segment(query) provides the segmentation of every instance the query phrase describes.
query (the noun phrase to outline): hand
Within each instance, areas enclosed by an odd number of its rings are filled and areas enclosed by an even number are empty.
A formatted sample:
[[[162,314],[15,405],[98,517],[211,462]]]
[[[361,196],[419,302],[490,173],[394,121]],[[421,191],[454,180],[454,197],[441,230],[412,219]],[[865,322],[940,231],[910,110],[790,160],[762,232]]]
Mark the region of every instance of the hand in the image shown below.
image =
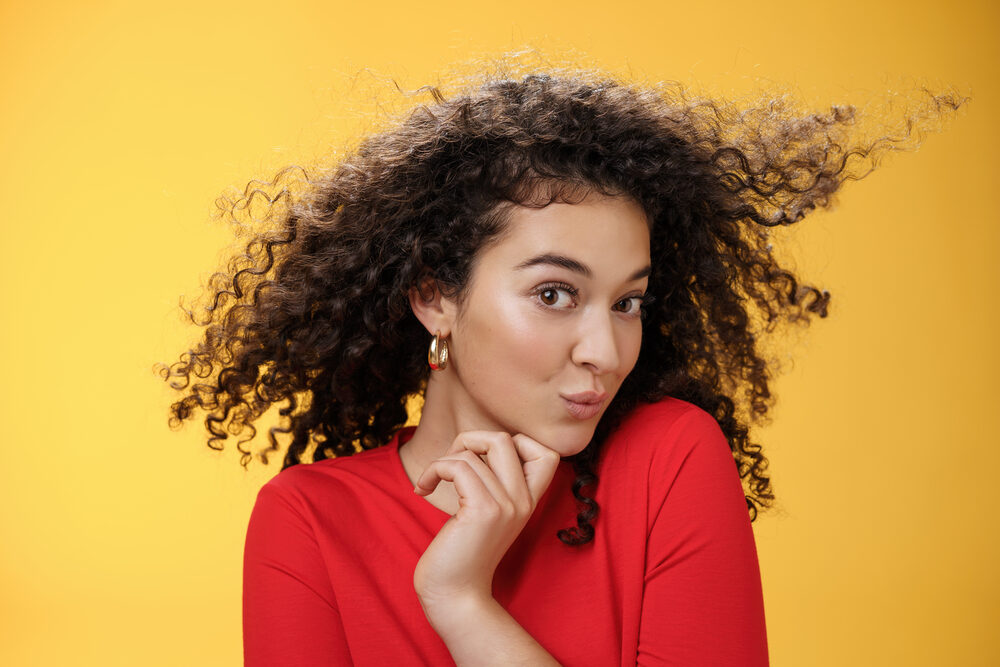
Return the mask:
[[[459,601],[492,601],[492,581],[497,565],[523,528],[552,479],[560,459],[560,454],[521,434],[512,436],[501,432],[471,431],[460,434],[446,454],[429,465],[418,479],[416,492],[422,496],[431,493],[442,480],[453,482],[459,497],[460,510],[446,522],[418,562],[414,574],[414,587],[426,609],[437,603],[445,605]]]

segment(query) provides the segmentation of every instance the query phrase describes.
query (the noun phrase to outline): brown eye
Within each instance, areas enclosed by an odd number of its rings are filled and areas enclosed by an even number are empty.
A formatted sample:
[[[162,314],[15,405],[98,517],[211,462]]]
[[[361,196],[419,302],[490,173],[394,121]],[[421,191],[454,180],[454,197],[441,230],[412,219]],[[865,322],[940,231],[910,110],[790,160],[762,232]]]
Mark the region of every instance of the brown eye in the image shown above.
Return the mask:
[[[637,314],[641,311],[642,305],[642,297],[630,297],[621,300],[615,303],[613,309],[619,312],[630,314]]]
[[[576,307],[576,302],[577,292],[572,286],[561,284],[553,284],[551,285],[544,285],[537,287],[532,296],[537,299],[536,303],[542,307],[548,309],[561,311],[571,309]]]
[[[559,297],[558,290],[554,289],[546,289],[539,294],[540,299],[544,304],[549,306],[553,305],[557,302]]]

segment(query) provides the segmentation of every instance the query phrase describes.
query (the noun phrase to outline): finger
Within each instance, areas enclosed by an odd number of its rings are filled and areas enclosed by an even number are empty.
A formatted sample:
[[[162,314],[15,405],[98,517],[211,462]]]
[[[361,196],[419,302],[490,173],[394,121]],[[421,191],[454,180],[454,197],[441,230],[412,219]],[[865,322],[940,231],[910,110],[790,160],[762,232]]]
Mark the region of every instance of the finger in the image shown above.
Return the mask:
[[[469,466],[478,476],[498,505],[506,511],[516,508],[507,490],[494,471],[479,455],[469,450],[464,449],[454,454],[443,456],[440,460],[456,460],[466,462]]]
[[[509,434],[501,432],[479,431],[462,432],[454,441],[447,454],[452,454],[467,450],[485,458],[487,464],[503,486],[509,499],[523,511],[530,511],[534,505],[531,501],[531,495],[526,482],[522,461]]]
[[[536,505],[552,481],[561,458],[559,453],[522,434],[512,436],[512,441],[520,458],[523,462],[524,478],[532,498],[532,505]]]
[[[433,490],[440,481],[447,481],[453,483],[460,500],[460,506],[481,510],[496,511],[500,508],[500,504],[494,495],[489,489],[480,472],[473,469],[474,463],[464,459],[442,459],[436,460],[429,465],[422,474],[417,483],[418,490],[423,489]],[[481,461],[477,457],[473,456],[479,463],[488,472],[488,467]],[[499,484],[494,478],[495,483],[499,488]]]

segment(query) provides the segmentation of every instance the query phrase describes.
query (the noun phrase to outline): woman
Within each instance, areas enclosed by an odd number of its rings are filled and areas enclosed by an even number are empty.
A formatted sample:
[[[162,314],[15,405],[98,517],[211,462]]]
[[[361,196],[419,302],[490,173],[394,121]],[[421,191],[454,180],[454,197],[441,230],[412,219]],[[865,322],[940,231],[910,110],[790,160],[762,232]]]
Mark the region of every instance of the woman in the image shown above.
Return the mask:
[[[760,665],[768,663],[763,601],[751,521],[774,500],[762,450],[748,438],[750,424],[764,419],[771,404],[769,365],[760,351],[760,338],[782,324],[826,315],[829,293],[801,283],[773,257],[769,229],[799,220],[901,139],[850,145],[851,109],[801,115],[774,101],[751,111],[581,73],[489,80],[470,91],[417,108],[396,127],[365,140],[356,152],[295,197],[287,189],[268,201],[278,228],[261,231],[212,283],[212,303],[205,308],[205,338],[166,373],[186,395],[172,406],[175,424],[204,409],[213,448],[229,433],[251,432],[238,446],[247,463],[254,420],[279,401],[285,426],[270,429],[271,451],[280,448],[275,434],[292,434],[281,472],[261,489],[249,522],[244,561],[244,646],[247,665],[522,664],[606,665],[611,664]],[[403,428],[413,396],[422,397],[419,425]],[[255,185],[231,211],[252,205],[260,190]],[[957,108],[954,98],[936,97],[934,109]],[[191,375],[214,381],[190,385]]]

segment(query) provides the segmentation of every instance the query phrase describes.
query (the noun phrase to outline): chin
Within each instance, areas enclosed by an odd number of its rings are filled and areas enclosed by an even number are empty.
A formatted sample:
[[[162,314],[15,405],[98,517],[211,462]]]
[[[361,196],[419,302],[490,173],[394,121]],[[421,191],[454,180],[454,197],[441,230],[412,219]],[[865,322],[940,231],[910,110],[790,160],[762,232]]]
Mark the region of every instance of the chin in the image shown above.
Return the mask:
[[[554,425],[550,428],[537,430],[533,433],[525,430],[525,434],[557,452],[564,458],[572,456],[584,450],[591,440],[595,432],[598,420],[594,418],[592,422],[575,424],[571,426],[561,425]]]

